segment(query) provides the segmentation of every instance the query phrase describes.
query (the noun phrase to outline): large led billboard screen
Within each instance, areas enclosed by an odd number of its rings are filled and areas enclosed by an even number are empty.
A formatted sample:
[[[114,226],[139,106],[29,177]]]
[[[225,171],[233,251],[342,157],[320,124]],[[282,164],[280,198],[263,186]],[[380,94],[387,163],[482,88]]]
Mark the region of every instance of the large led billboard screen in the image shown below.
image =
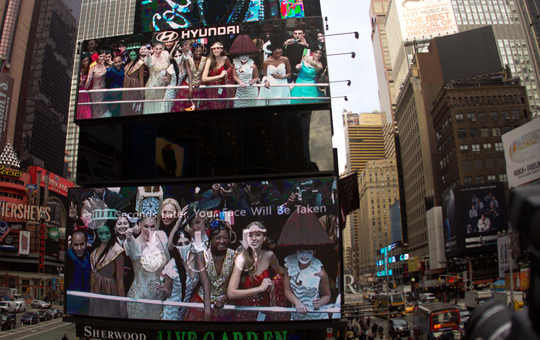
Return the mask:
[[[233,321],[240,322],[339,319],[340,305],[339,268],[341,259],[337,218],[337,186],[335,177],[296,179],[214,183],[198,183],[154,186],[70,189],[70,222],[68,226],[68,252],[65,271],[67,312],[72,315],[116,318],[182,321]]]
[[[464,186],[460,186],[447,190],[443,194],[443,208],[445,247],[446,256],[454,256],[467,254],[493,252],[497,252],[497,232],[508,229],[508,219],[504,188],[502,182],[490,182],[488,183]]]
[[[305,18],[255,22],[120,36],[100,39],[93,39],[83,42],[82,49],[76,120],[156,114],[176,113],[190,111],[252,108],[257,109],[267,106],[286,106],[294,104],[313,104],[330,102],[323,24],[321,16]]]
[[[320,2],[316,0],[229,0],[146,0],[141,3],[142,32],[160,31],[192,27],[211,26],[221,24],[248,22],[270,19],[302,18],[306,16],[315,16],[320,15]]]

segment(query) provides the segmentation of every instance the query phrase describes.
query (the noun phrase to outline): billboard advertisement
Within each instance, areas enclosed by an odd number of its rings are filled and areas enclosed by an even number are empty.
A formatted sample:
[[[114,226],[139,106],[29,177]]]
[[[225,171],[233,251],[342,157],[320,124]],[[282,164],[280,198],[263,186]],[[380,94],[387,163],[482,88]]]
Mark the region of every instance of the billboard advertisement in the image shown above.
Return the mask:
[[[535,119],[530,122],[512,130],[502,136],[502,139],[505,155],[509,189],[515,187],[540,179],[540,122]]]
[[[12,95],[14,83],[14,79],[9,75],[4,73],[0,73],[0,145],[4,145],[8,142],[7,137],[7,130],[9,119],[9,115],[11,108]]]
[[[245,322],[268,321],[323,320],[339,318],[341,299],[339,283],[340,251],[338,234],[337,179],[332,177],[222,183],[197,183],[162,186],[122,187],[70,189],[70,222],[68,226],[68,252],[66,263],[67,312],[73,315],[134,319],[184,321],[228,321]]]
[[[305,18],[255,22],[140,34],[90,40],[83,42],[82,49],[76,120],[184,112],[188,111],[254,108],[299,104],[330,103],[330,98],[322,17]]]
[[[508,229],[508,217],[503,183],[497,182],[486,183],[464,186],[460,186],[447,190],[443,194],[443,222],[446,257],[452,256],[477,253],[497,252],[497,232]]]
[[[48,178],[49,186],[49,190],[50,190],[66,197],[68,193],[68,189],[74,186],[73,182],[67,180],[53,173],[49,173],[49,180]],[[42,188],[45,188],[47,180],[47,170],[38,166],[30,166],[29,171],[31,178],[32,183],[37,183],[38,174],[41,170],[41,177],[40,182]]]
[[[320,13],[310,11],[311,8],[320,8],[320,2],[316,0],[269,0],[265,1],[257,0],[204,0],[155,0],[141,2],[142,32],[148,32],[170,30],[193,27],[212,26],[220,24],[226,24],[259,21],[260,20],[273,19],[302,18],[306,16],[314,16]],[[313,4],[305,9],[304,3]]]
[[[433,0],[418,1],[404,0],[398,0],[396,4],[397,13],[402,33],[402,40],[407,41],[426,39],[432,37],[440,36],[457,33],[458,29],[455,19],[451,0],[443,0],[439,1]]]

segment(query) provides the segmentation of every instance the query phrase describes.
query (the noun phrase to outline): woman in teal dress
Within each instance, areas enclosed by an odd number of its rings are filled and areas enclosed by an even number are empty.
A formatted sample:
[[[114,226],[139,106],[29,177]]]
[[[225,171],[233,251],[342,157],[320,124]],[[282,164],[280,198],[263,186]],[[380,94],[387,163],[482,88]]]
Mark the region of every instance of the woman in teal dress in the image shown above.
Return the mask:
[[[322,50],[315,50],[311,56],[304,56],[301,63],[295,66],[299,71],[299,75],[296,81],[296,84],[316,84],[316,77],[319,72],[323,70],[324,67],[321,61],[322,54]],[[324,94],[318,90],[318,86],[295,86],[291,91],[291,97],[320,97]],[[307,103],[315,103],[320,101],[320,99],[295,99],[290,101],[292,104]]]

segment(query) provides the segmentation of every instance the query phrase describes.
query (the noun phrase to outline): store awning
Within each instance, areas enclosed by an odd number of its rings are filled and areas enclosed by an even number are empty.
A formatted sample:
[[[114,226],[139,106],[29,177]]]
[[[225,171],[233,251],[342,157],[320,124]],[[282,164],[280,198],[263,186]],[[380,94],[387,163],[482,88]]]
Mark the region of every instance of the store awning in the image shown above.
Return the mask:
[[[479,280],[473,281],[473,285],[482,285],[482,284],[484,285],[489,284],[495,281],[492,279],[481,279],[483,280]]]

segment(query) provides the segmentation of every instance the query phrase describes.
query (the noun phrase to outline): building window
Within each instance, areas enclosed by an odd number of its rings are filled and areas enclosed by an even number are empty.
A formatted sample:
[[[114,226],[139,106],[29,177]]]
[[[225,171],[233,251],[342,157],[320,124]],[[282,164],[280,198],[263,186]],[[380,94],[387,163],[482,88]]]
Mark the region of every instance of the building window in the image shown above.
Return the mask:
[[[467,144],[462,144],[464,145],[460,145],[460,149],[461,153],[468,153],[469,147]]]
[[[510,113],[512,113],[512,118],[516,120],[520,118],[520,114],[518,110],[514,110]]]
[[[480,144],[472,144],[471,148],[472,150],[472,152],[480,152]]]
[[[504,120],[510,120],[509,112],[507,111],[502,111],[501,114],[501,119]]]
[[[482,175],[478,176],[476,176],[476,183],[484,183],[484,176]]]
[[[503,182],[507,182],[508,181],[507,176],[507,174],[499,174],[499,181]]]
[[[481,137],[487,137],[491,136],[489,134],[489,128],[481,128]]]
[[[484,122],[488,121],[487,120],[487,114],[485,112],[482,112],[478,113],[478,115],[479,121]]]
[[[498,142],[494,143],[495,145],[495,151],[503,151],[503,146],[502,142]]]
[[[488,175],[487,177],[487,181],[489,182],[496,181],[496,175]]]
[[[459,129],[457,130],[458,134],[458,138],[465,138],[467,137],[466,132],[466,130],[464,129]]]
[[[464,121],[464,117],[463,114],[457,114],[456,112],[455,117],[456,122],[462,122]]]
[[[500,128],[498,127],[494,127],[493,129],[492,127],[493,136],[499,136],[501,135]]]
[[[483,149],[486,151],[491,151],[492,147],[492,144],[490,143],[484,143],[483,145]]]
[[[499,112],[493,111],[491,112],[490,113],[490,117],[492,121],[497,121],[499,120],[498,113]]]
[[[470,137],[478,137],[478,129],[476,128],[470,128],[469,131]]]
[[[468,184],[472,183],[472,177],[468,176],[463,178],[464,184]]]
[[[503,129],[503,134],[508,132],[512,130],[511,126],[504,126]]]
[[[467,113],[467,120],[470,122],[476,122],[476,118],[474,113]]]

